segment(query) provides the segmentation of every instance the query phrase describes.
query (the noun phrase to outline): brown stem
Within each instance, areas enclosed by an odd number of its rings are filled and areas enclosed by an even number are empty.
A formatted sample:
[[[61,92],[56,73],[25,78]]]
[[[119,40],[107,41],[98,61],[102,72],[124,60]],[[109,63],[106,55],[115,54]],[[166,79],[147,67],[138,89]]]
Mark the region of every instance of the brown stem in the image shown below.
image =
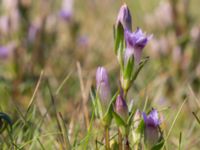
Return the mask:
[[[118,127],[118,140],[119,150],[122,150],[122,135],[120,129]]]
[[[125,142],[124,149],[126,150],[130,150],[129,142],[128,137],[128,136],[127,134],[125,138]]]
[[[98,150],[98,144],[97,137],[95,141],[96,150]]]

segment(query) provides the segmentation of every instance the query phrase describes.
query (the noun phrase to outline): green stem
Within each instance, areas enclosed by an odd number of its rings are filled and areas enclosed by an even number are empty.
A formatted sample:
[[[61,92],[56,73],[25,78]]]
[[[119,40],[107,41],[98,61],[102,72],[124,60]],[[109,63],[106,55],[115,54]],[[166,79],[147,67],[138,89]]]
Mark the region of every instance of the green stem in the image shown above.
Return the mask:
[[[128,91],[128,89],[124,90],[124,98],[126,99]]]
[[[105,127],[105,141],[106,143],[105,148],[106,150],[110,150],[109,137],[109,127]]]
[[[119,150],[122,150],[122,135],[120,129],[118,127],[118,140]]]

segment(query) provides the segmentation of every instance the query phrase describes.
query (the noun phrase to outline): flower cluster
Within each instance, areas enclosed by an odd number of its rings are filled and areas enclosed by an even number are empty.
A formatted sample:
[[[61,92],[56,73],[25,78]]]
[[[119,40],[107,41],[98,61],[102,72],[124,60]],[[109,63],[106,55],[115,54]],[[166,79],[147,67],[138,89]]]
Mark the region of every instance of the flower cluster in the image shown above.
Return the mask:
[[[143,130],[140,131],[139,138],[144,132],[144,142],[147,148],[151,148],[157,144],[162,138],[161,133],[159,129],[160,122],[157,110],[153,109],[147,116],[144,112],[142,113],[143,119],[139,117],[141,123],[136,125],[132,120],[133,120],[134,115],[137,115],[135,110],[138,110],[134,106],[128,109],[127,100],[127,93],[138,75],[140,71],[146,63],[147,59],[142,60],[142,52],[145,47],[152,37],[152,35],[147,35],[139,28],[136,29],[136,31],[132,32],[132,20],[130,11],[126,3],[120,8],[116,23],[114,35],[115,39],[115,51],[120,67],[120,85],[119,89],[113,97],[111,95],[111,89],[110,89],[108,73],[104,67],[98,67],[96,74],[96,94],[97,100],[96,105],[101,119],[106,129],[110,126],[113,117],[119,129],[119,139],[123,139],[120,136],[124,136],[124,141],[125,149],[130,149],[128,139],[129,131],[131,130],[131,126],[133,125],[139,128],[140,124],[144,123]],[[119,149],[121,149],[123,141],[118,140]],[[109,144],[108,139],[106,139],[106,149],[109,149]],[[140,138],[135,142],[140,145]],[[139,129],[136,129],[135,133],[137,133]],[[107,135],[105,138],[108,138]]]

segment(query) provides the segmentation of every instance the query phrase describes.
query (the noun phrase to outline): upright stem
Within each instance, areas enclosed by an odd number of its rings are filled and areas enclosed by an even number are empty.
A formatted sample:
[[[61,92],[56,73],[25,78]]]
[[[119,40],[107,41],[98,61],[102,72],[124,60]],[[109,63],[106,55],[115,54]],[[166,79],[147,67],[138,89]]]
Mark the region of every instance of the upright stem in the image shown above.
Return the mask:
[[[105,143],[106,141],[105,145],[106,143],[105,148],[106,150],[110,150],[109,137],[109,127],[106,126],[105,129]]]
[[[124,98],[126,99],[127,94],[128,90],[129,89],[125,90],[124,91]]]
[[[118,127],[118,138],[119,150],[122,150],[122,135],[120,129]]]
[[[96,150],[98,150],[98,143],[96,138],[95,142]]]
[[[127,134],[125,138],[125,142],[124,149],[126,150],[130,150],[129,142],[128,137],[128,136]]]

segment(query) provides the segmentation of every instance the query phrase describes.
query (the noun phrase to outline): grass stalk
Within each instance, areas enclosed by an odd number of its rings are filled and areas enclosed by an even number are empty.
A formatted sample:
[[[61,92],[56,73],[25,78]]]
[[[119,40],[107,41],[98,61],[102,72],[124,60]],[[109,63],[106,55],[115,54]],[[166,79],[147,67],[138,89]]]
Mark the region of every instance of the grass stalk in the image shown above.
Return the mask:
[[[109,136],[109,127],[106,126],[105,129],[105,148],[106,150],[110,150]]]

